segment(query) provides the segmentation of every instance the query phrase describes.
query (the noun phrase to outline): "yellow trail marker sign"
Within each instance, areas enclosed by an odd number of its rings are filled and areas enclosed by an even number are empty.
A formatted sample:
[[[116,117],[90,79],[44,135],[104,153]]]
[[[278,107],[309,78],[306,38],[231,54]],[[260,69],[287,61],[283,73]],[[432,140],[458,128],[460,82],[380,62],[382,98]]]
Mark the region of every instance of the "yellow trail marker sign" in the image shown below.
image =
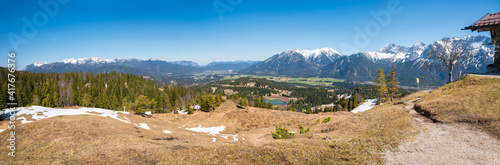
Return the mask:
[[[419,83],[419,78],[416,78],[416,82]]]

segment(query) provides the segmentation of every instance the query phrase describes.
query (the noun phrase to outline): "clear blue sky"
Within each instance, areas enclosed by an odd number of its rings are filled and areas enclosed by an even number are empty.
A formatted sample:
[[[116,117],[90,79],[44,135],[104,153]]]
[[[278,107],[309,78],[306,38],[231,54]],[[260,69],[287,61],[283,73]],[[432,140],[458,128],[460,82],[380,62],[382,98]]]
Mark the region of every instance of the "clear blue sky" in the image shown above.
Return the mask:
[[[445,37],[459,37],[469,35],[478,35],[478,32],[463,31],[459,29],[471,24],[485,14],[500,12],[500,0],[469,1],[451,0],[394,0],[369,1],[301,0],[241,0],[241,3],[232,4],[227,0],[160,0],[156,1],[104,0],[60,0],[63,4],[59,4],[57,12],[47,13],[37,1],[29,0],[2,0],[0,4],[0,49],[6,62],[8,52],[15,49],[9,38],[17,38],[18,70],[34,62],[42,61],[55,62],[70,58],[96,57],[111,58],[132,58],[143,59],[156,58],[169,61],[184,60],[191,60],[203,65],[213,61],[244,60],[263,60],[286,49],[315,49],[329,46],[346,54],[351,53],[343,49],[342,43],[355,46],[360,51],[375,51],[388,42],[408,46],[418,41],[430,43]],[[388,5],[399,1],[399,12],[391,13],[391,18],[386,26],[381,26],[369,12],[389,11]],[[356,28],[364,32],[367,25],[379,32],[367,37],[370,41],[357,46],[354,41],[357,35]],[[35,35],[25,28],[27,35],[23,35],[23,27],[34,23],[38,31]],[[214,3],[218,4],[219,8],[226,11],[221,15],[217,13]],[[58,0],[39,0],[44,3]],[[488,37],[490,33],[479,33]],[[381,27],[376,30],[374,23]],[[25,17],[29,23],[22,22]],[[8,36],[14,33],[17,37]]]

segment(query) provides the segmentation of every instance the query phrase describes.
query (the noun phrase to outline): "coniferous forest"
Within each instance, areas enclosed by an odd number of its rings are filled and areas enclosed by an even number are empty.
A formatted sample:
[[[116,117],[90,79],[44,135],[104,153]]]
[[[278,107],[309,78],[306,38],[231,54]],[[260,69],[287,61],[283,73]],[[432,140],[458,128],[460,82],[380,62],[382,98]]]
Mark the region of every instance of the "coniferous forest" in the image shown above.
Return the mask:
[[[181,86],[165,85],[160,88],[153,80],[130,74],[111,72],[96,73],[88,72],[52,73],[35,73],[20,71],[15,73],[16,79],[15,85],[16,87],[15,96],[18,106],[25,106],[38,105],[46,107],[57,107],[80,106],[101,108],[108,109],[134,111],[141,114],[145,111],[152,111],[158,113],[174,112],[178,110],[186,109],[190,109],[192,105],[205,103],[201,110],[206,111],[212,110],[216,105],[220,105],[212,95],[198,93],[192,90],[188,90]],[[0,104],[2,109],[6,107],[9,97],[7,90],[7,81],[0,81]],[[6,79],[8,70],[3,67],[0,71],[0,78]]]

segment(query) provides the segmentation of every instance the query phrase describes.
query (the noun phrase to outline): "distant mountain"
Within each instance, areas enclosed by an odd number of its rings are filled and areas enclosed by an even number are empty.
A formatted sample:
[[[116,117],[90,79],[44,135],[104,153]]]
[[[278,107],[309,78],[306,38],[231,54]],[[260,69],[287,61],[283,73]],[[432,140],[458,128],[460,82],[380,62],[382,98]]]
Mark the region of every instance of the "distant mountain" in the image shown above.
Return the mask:
[[[250,67],[251,66],[256,63],[262,62],[260,61],[245,61],[240,60],[236,61],[226,61],[212,62],[201,68],[204,70],[210,70],[214,71],[219,70],[231,70],[235,71]]]
[[[273,56],[262,62],[253,65],[247,68],[240,70],[240,73],[246,74],[269,75],[280,75],[294,77],[306,77],[315,76],[319,68],[317,64],[309,61],[300,51],[294,50],[289,50]]]
[[[321,67],[325,66],[331,63],[335,60],[343,56],[342,54],[335,50],[331,48],[320,48],[322,49],[310,50],[302,50],[298,49],[292,50],[288,50],[281,53],[273,56],[262,62],[256,64],[252,66],[245,69],[240,70],[240,73],[249,74],[268,75],[281,75],[293,77],[315,76]]]
[[[425,58],[429,52],[431,47],[442,44],[442,41],[437,41],[431,44],[426,44],[418,42],[409,47],[393,44],[386,44],[377,51],[360,53],[346,56],[331,48],[324,48],[313,50],[288,50],[275,55],[263,61],[242,61],[214,62],[202,67],[192,61],[179,61],[171,62],[155,59],[144,60],[132,59],[105,59],[98,57],[92,57],[76,59],[72,58],[55,63],[39,62],[28,65],[24,70],[32,72],[64,72],[83,71],[104,72],[113,71],[131,73],[141,75],[148,75],[163,76],[192,74],[210,70],[230,70],[237,71],[242,74],[270,75],[294,77],[329,77],[357,81],[372,81],[376,75],[376,70],[381,67],[387,73],[393,65],[397,67],[397,76],[402,85],[416,86],[415,79],[420,78],[421,85],[427,86],[442,85],[447,82],[447,74],[443,71],[427,67],[429,60]],[[491,38],[484,36],[468,36],[459,38],[448,38],[452,42],[468,42],[475,57],[463,62],[464,66],[455,68],[456,75],[454,79],[458,78],[459,73],[476,73],[485,72],[486,65],[493,63],[494,46],[490,44]]]
[[[330,48],[324,48],[310,51],[304,50],[289,50],[276,55],[262,62],[248,68],[240,71],[240,73],[266,75],[281,75],[293,77],[304,77],[313,76],[328,77],[358,81],[364,81],[373,80],[376,75],[376,69],[381,68],[388,72],[392,66],[397,66],[397,75],[402,85],[407,85],[416,86],[415,78],[420,78],[422,85],[430,86],[433,85],[443,85],[447,80],[447,75],[443,71],[427,67],[429,60],[425,58],[429,51],[431,46],[442,43],[440,40],[432,44],[426,44],[418,42],[409,47],[393,44],[386,44],[377,51],[373,52],[369,52],[359,53],[348,56],[342,55],[336,51]],[[450,42],[457,42],[462,41],[470,44],[475,57],[466,61],[465,67],[455,67],[456,76],[454,79],[458,78],[459,73],[484,72],[486,65],[492,63],[493,59],[493,46],[489,44],[491,42],[489,37],[483,36],[469,36],[458,38],[450,38]]]
[[[150,74],[151,75],[165,75],[188,74],[199,72],[201,70],[197,63],[189,61],[169,62],[156,59],[143,60],[133,59],[104,59],[100,57],[88,57],[86,58],[82,58],[76,59],[72,58],[64,60],[61,62],[50,63],[46,62],[38,62],[27,66],[22,70],[33,72],[66,72],[83,71],[81,72],[90,71],[100,72],[103,71],[113,71],[131,73],[142,75]]]
[[[431,46],[435,46],[439,44],[444,44],[440,41],[437,41],[432,44],[425,44],[421,42],[416,43],[410,47],[406,47],[393,44],[388,44],[383,47],[377,52],[367,52],[368,57],[379,67],[383,68],[385,71],[389,71],[391,66],[393,65],[397,67],[397,76],[402,85],[411,85],[416,86],[416,78],[421,78],[421,85],[442,85],[447,82],[447,74],[443,71],[427,67],[430,61],[424,57],[429,53]],[[465,73],[480,73],[486,71],[485,66],[493,62],[494,48],[491,44],[490,46],[491,40],[489,37],[478,35],[480,36],[469,36],[458,38],[459,37],[449,38],[450,42],[464,42],[469,43],[471,47],[471,52],[476,56],[464,62],[465,67],[461,67],[456,64],[454,78],[457,79],[460,72]]]
[[[184,61],[174,61],[170,63],[186,66],[197,67],[199,67],[201,66],[197,63],[192,61],[188,61],[182,60]]]
[[[310,50],[297,50],[299,49],[293,50],[296,52],[302,54],[305,58],[314,63],[320,67],[326,66],[327,65],[334,61],[334,60],[339,58],[342,57],[342,54],[335,50],[331,48],[320,48],[322,49]]]
[[[335,61],[324,67],[317,73],[321,77],[329,77],[334,78],[354,80],[363,81],[367,81],[374,80],[376,76],[376,72],[378,67],[375,63],[370,60],[366,53],[359,53],[358,54],[354,54],[350,56],[345,56],[335,60]]]

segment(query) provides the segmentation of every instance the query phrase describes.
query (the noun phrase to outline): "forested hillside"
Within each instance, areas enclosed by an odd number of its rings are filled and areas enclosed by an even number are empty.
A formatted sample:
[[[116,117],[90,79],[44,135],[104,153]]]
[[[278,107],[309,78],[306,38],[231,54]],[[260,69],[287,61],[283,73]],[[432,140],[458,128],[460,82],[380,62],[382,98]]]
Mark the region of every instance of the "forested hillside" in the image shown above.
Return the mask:
[[[178,86],[166,85],[160,88],[153,80],[130,74],[113,72],[95,73],[90,72],[50,73],[35,73],[20,71],[15,73],[16,79],[15,84],[16,88],[15,96],[18,106],[39,105],[47,107],[57,107],[78,106],[95,107],[107,109],[122,110],[135,110],[140,107],[160,113],[165,112],[171,112],[180,109],[187,109],[192,105],[201,103],[207,100],[211,101],[206,110],[212,109],[215,104],[215,99],[210,95],[201,95],[192,90],[188,91],[184,87]],[[7,81],[0,81],[0,105],[5,107],[9,95],[7,92]],[[3,68],[0,71],[0,79],[7,79],[7,69]]]

